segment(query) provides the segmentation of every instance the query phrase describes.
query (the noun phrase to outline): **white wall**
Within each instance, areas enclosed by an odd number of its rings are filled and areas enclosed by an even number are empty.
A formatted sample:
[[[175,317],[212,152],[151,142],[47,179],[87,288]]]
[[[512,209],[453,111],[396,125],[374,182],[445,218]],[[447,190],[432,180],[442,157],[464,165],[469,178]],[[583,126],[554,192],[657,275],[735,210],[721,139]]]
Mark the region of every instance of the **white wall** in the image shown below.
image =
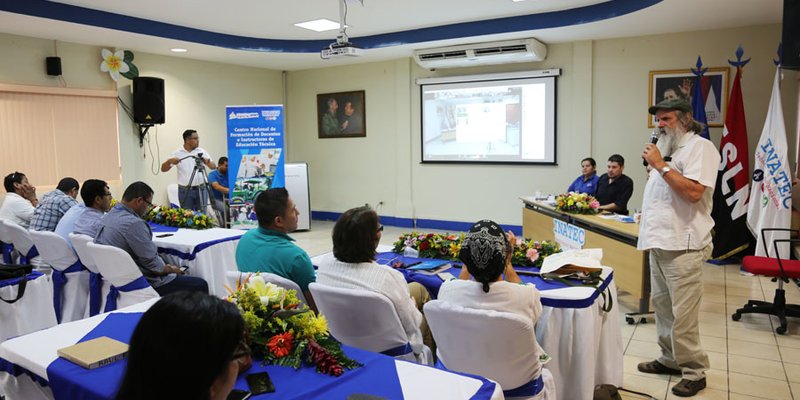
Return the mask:
[[[138,129],[120,108],[119,113],[119,130],[122,188],[111,188],[117,198],[121,197],[123,188],[134,181],[141,180],[152,186],[156,193],[154,202],[166,202],[166,185],[176,182],[175,170],[160,174],[160,163],[182,144],[182,132],[188,128],[196,129],[201,137],[201,145],[216,159],[227,153],[225,105],[281,103],[283,94],[281,71],[236,66],[142,53],[135,53],[134,63],[139,68],[141,76],[153,76],[165,79],[166,123],[150,129],[149,140],[143,148],[139,148]],[[0,34],[0,83],[58,87],[58,79],[45,75],[45,57],[55,55],[54,41]],[[127,105],[132,106],[131,81],[121,78],[117,85],[107,73],[99,72],[101,47],[59,42],[57,48],[62,61],[63,74],[69,88],[112,89],[118,86],[119,95]],[[0,175],[12,170],[15,166],[0,164]],[[91,161],[91,148],[86,153],[77,155]]]
[[[635,191],[628,208],[640,208],[645,175],[639,154],[651,131],[647,126],[649,70],[684,69],[693,66],[699,53],[708,67],[726,66],[740,42],[751,61],[746,67],[742,84],[751,150],[761,133],[775,70],[772,62],[780,36],[779,24],[734,29],[548,45],[548,58],[542,62],[476,68],[427,71],[420,68],[409,59],[290,72],[288,107],[290,111],[287,131],[290,159],[310,162],[312,210],[338,212],[366,203],[386,203],[378,212],[387,216],[469,222],[482,218],[491,218],[506,224],[521,224],[521,204],[517,198],[537,191],[561,193],[579,173],[579,161],[588,155],[596,158],[602,174],[609,154],[620,153],[627,159],[626,173],[635,181]],[[563,73],[557,81],[557,166],[539,166],[420,164],[420,113],[419,90],[415,83],[416,78],[540,69],[561,68]],[[366,91],[367,138],[317,139],[316,94],[362,89]],[[790,152],[793,156],[797,102],[797,74],[788,70],[782,87]],[[722,128],[711,128],[712,141],[719,142]],[[731,69],[731,84],[735,72]]]

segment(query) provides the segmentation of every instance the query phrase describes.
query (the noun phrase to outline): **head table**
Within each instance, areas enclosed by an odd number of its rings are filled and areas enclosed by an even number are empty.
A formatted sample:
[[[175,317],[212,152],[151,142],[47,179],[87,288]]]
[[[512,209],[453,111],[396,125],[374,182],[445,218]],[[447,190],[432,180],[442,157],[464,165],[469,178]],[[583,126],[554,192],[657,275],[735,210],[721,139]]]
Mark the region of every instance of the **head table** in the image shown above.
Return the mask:
[[[537,341],[552,358],[545,366],[552,373],[559,399],[589,400],[593,398],[594,386],[603,383],[623,386],[623,345],[619,317],[616,304],[616,289],[612,268],[602,267],[602,281],[599,288],[569,286],[562,283],[544,280],[537,276],[520,274],[521,281],[535,284],[540,292],[543,312],[536,326]],[[399,269],[408,282],[419,282],[427,288],[432,298],[436,298],[443,280],[437,275],[428,275],[411,270]],[[398,261],[408,264],[428,259],[408,257],[390,252],[391,247],[383,245],[378,247],[377,263],[389,265]],[[452,262],[453,267],[446,271],[456,277],[460,274],[461,263]],[[519,271],[538,273],[540,269],[531,267],[514,267]],[[330,253],[312,257],[315,266]],[[609,301],[614,307],[608,312],[601,310]],[[604,299],[600,291],[607,291]]]
[[[57,349],[99,336],[108,336],[127,343],[139,318],[158,299],[154,299],[130,307],[78,321],[63,324],[3,342],[0,346],[0,393],[4,393],[9,400],[54,399],[112,399],[124,372],[125,360],[92,370],[85,369],[55,356]],[[256,360],[251,369],[237,379],[235,389],[247,389],[245,374],[268,370],[277,392],[251,397],[255,399],[277,399],[344,398],[353,394],[366,394],[391,399],[503,399],[502,390],[495,383],[483,378],[448,372],[345,346],[345,354],[365,365],[360,368],[345,371],[339,378],[317,373],[314,368],[306,367],[296,370],[289,367],[265,366]]]

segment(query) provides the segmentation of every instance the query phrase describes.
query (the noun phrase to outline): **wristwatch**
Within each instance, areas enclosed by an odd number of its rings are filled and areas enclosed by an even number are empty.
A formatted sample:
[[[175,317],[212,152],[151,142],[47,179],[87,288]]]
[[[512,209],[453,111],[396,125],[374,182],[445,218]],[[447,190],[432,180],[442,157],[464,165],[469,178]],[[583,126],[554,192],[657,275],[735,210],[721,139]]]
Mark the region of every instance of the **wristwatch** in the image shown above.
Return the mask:
[[[667,174],[667,173],[671,171],[671,169],[669,166],[665,166],[659,169],[659,170],[662,177]]]

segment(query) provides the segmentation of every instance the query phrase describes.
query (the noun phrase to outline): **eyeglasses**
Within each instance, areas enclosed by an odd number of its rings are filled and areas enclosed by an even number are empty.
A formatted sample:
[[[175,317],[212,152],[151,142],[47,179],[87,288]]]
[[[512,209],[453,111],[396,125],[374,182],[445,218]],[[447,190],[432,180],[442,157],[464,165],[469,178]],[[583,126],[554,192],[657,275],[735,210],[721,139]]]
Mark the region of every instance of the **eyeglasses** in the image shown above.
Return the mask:
[[[382,224],[380,225],[379,226],[377,230],[377,232],[382,232],[384,230],[384,226]]]
[[[106,193],[102,196],[104,197],[108,197],[112,196],[112,193],[108,192],[109,193]]]
[[[151,209],[155,207],[152,203],[144,198],[141,199],[147,204],[149,208],[147,209]]]

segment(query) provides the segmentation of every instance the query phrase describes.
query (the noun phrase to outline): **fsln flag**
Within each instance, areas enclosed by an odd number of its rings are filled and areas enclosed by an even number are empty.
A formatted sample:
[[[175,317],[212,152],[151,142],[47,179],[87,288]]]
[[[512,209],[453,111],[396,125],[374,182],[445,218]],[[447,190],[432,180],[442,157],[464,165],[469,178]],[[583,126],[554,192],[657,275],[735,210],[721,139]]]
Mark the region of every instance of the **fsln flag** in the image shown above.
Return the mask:
[[[785,127],[780,94],[780,66],[776,71],[771,99],[764,127],[754,154],[754,167],[747,221],[748,226],[758,242],[755,252],[758,256],[774,255],[773,239],[787,239],[787,232],[766,232],[764,243],[760,233],[763,228],[789,228],[790,224],[792,201],[791,196],[792,188],[787,154],[788,152]],[[779,252],[781,256],[788,257],[788,243],[779,246]],[[768,247],[768,254],[764,249]]]
[[[714,193],[712,216],[715,222],[714,230],[712,258],[722,260],[736,255],[744,251],[754,243],[753,238],[747,227],[747,219],[748,201],[750,193],[749,176],[749,154],[745,115],[741,87],[741,67],[738,67],[731,91],[720,146],[721,161]]]

